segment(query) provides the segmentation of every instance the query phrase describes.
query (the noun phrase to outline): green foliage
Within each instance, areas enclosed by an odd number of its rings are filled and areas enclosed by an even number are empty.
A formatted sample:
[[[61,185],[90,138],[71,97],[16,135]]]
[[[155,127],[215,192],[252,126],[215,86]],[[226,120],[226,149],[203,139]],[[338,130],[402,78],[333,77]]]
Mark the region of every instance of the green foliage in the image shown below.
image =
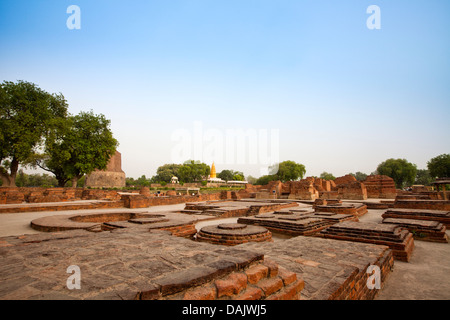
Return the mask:
[[[257,178],[254,177],[250,175],[248,177],[247,175],[246,181],[250,184],[256,184]]]
[[[320,176],[321,179],[330,180],[334,180],[336,179],[334,175],[330,173],[326,172],[322,172]]]
[[[279,180],[277,175],[265,175],[263,176],[262,176],[256,180],[255,185],[267,185],[270,181],[274,181]]]
[[[243,173],[239,171],[227,170],[222,170],[217,176],[221,179],[225,181],[243,181],[245,180],[244,175]]]
[[[151,180],[146,178],[146,177],[147,176],[143,175],[137,179],[135,179],[131,177],[126,177],[126,186],[129,187],[145,187],[143,186],[149,187],[151,183]]]
[[[50,94],[31,83],[23,81],[19,81],[15,83],[8,81],[4,81],[0,86],[0,174],[4,186],[15,186],[15,180],[19,164],[28,164],[31,157],[42,143],[45,136],[54,126],[59,119],[66,117],[68,106],[63,94]]]
[[[429,170],[423,169],[418,169],[417,171],[416,178],[414,184],[419,185],[430,186],[432,183],[434,179],[431,176],[429,172]]]
[[[178,171],[178,175],[180,182],[186,183],[190,183],[203,180],[207,178],[210,173],[210,168],[207,164],[192,160],[189,160],[179,167]]]
[[[382,175],[386,175],[392,178],[395,183],[397,188],[403,188],[409,186],[413,184],[416,178],[417,169],[416,165],[409,162],[405,159],[389,159],[378,165],[377,170],[378,174]]]
[[[55,187],[59,184],[58,183],[55,177],[49,175],[44,173],[42,174],[28,174],[24,173],[22,169],[19,169],[18,172],[16,179],[16,186],[19,187]]]
[[[110,129],[110,121],[106,119],[104,115],[95,115],[92,110],[89,112],[81,112],[77,115],[67,117],[56,122],[55,128],[48,133],[45,145],[45,154],[36,160],[35,164],[45,170],[55,174],[60,186],[64,186],[70,179],[75,187],[77,182],[84,175],[92,172],[97,169],[102,170],[106,168],[109,161],[116,151],[119,142],[114,138]]]
[[[366,179],[368,175],[364,173],[357,171],[359,172],[353,173],[348,173],[351,175],[355,177],[357,181],[361,181],[359,182],[366,180]]]
[[[228,181],[233,180],[233,175],[234,175],[232,170],[226,170],[222,170],[217,176],[219,176],[217,177],[225,181]]]
[[[269,171],[271,172],[271,175],[277,175],[277,179],[274,180],[279,180],[283,182],[290,181],[294,181],[300,179],[302,179],[306,172],[305,166],[301,164],[297,163],[293,161],[288,160],[280,163],[276,165],[269,167]]]
[[[162,166],[158,167],[157,172],[157,173],[153,178],[152,176],[152,181],[156,182],[157,183],[163,182],[170,183],[173,176],[175,176],[179,178],[178,173],[179,168],[183,165],[177,164],[165,164]]]
[[[442,154],[438,156],[431,159],[427,162],[427,166],[431,177],[434,178],[439,178],[450,177],[450,154]]]

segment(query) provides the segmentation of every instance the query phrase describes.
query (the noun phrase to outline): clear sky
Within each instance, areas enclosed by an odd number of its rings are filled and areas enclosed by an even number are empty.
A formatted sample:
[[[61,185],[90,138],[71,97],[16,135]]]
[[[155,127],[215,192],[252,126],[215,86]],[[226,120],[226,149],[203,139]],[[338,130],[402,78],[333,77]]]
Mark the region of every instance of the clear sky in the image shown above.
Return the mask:
[[[59,0],[0,0],[0,81],[26,80],[35,83],[48,92],[61,92],[68,99],[70,113],[92,110],[109,118],[114,135],[119,141],[123,169],[129,177],[153,176],[158,166],[180,160],[174,156],[181,149],[192,148],[192,159],[208,162],[215,160],[218,173],[224,169],[242,170],[247,175],[259,176],[266,164],[262,159],[268,149],[272,159],[291,160],[305,164],[308,177],[326,171],[338,176],[357,171],[370,173],[387,158],[405,158],[423,169],[431,157],[450,152],[450,0],[328,0],[173,0],[169,1]],[[228,156],[233,145],[232,132],[255,133],[257,140],[235,149],[235,153],[258,152],[257,161]],[[65,23],[71,15],[65,11],[71,4],[80,7],[81,29],[69,29]],[[365,12],[371,4],[380,7],[381,29],[370,30],[365,23],[372,14]]]

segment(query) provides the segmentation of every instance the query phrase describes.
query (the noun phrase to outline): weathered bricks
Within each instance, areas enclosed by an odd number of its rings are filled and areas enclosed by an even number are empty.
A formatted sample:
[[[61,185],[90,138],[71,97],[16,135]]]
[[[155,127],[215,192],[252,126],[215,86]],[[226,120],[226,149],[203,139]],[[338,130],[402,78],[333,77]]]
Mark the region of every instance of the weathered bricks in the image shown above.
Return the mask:
[[[403,227],[407,229],[412,233],[415,240],[419,240],[435,242],[440,242],[445,243],[449,242],[448,237],[446,233],[446,226],[441,223],[437,221],[432,221],[409,219],[384,218],[382,223],[393,224]]]
[[[222,224],[220,225],[215,225],[203,227],[196,235],[196,239],[199,241],[204,241],[217,244],[232,246],[251,241],[259,242],[264,241],[270,241],[272,236],[270,231],[262,227],[254,226],[248,226],[244,224]]]
[[[248,269],[245,273],[246,273],[248,280],[249,284],[254,284],[261,280],[263,278],[267,277],[269,274],[269,268],[266,266],[262,265],[258,265]]]
[[[412,235],[408,230],[395,225],[372,223],[366,223],[349,221],[345,221],[331,226],[321,231],[319,236],[339,240],[344,240],[362,242],[388,246],[393,250],[393,254],[396,259],[403,261],[409,261],[414,248],[414,240]]]
[[[437,210],[421,209],[399,208],[391,208],[386,211],[382,216],[384,218],[409,219],[431,221],[436,221],[441,223],[446,226],[450,226],[450,210]]]
[[[416,209],[435,210],[442,210],[449,211],[450,209],[450,200],[430,200],[420,199],[412,200],[396,199],[395,201],[394,208]]]
[[[231,297],[240,293],[241,291],[246,289],[247,285],[247,277],[245,273],[234,273],[222,280],[216,280],[215,285],[217,289],[217,297],[220,298],[226,296]]]
[[[339,214],[331,212],[297,212],[297,210],[293,210],[289,211],[280,211],[266,214],[262,214],[255,216],[238,218],[238,222],[248,224],[262,226],[274,232],[287,234],[295,236],[298,235],[313,235],[317,233],[330,225],[338,222],[347,220],[358,221],[358,218],[352,215],[346,214]]]

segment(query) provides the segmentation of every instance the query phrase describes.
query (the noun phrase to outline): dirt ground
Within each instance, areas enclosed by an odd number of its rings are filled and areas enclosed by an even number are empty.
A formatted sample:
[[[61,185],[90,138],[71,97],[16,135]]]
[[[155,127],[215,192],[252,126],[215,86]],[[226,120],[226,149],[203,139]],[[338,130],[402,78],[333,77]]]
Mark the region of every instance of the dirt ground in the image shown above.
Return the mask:
[[[378,300],[450,300],[450,243],[438,243],[416,240],[414,252],[409,262],[394,261],[394,268],[385,285],[377,297]],[[360,221],[375,222],[382,222],[381,216],[385,210],[370,210],[367,214],[360,218]],[[450,232],[448,229],[446,232],[450,238]]]
[[[415,241],[415,249],[410,262],[405,262],[395,261],[394,268],[385,285],[377,297],[378,300],[450,300],[450,243],[446,244],[421,241]],[[74,214],[74,211],[60,211],[58,212],[45,212],[2,214],[0,216],[0,237],[35,233],[39,233],[29,226],[31,220],[45,216],[58,214]],[[367,214],[360,218],[360,221],[373,222],[381,222],[381,216],[384,210],[370,210]],[[147,208],[137,210],[156,212],[170,210],[180,210],[184,208],[184,204],[176,204],[178,205],[163,206]],[[89,210],[81,210],[76,213],[87,212]],[[110,209],[106,211],[119,210],[124,209]],[[446,232],[450,237],[450,231]]]

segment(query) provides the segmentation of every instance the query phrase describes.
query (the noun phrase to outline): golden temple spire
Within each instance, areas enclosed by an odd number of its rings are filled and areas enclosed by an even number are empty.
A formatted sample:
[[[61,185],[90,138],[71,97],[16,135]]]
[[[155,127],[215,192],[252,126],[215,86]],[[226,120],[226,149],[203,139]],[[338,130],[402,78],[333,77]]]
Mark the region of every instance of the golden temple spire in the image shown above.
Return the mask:
[[[210,174],[210,178],[216,178],[216,171],[214,163],[214,161],[211,167]]]

